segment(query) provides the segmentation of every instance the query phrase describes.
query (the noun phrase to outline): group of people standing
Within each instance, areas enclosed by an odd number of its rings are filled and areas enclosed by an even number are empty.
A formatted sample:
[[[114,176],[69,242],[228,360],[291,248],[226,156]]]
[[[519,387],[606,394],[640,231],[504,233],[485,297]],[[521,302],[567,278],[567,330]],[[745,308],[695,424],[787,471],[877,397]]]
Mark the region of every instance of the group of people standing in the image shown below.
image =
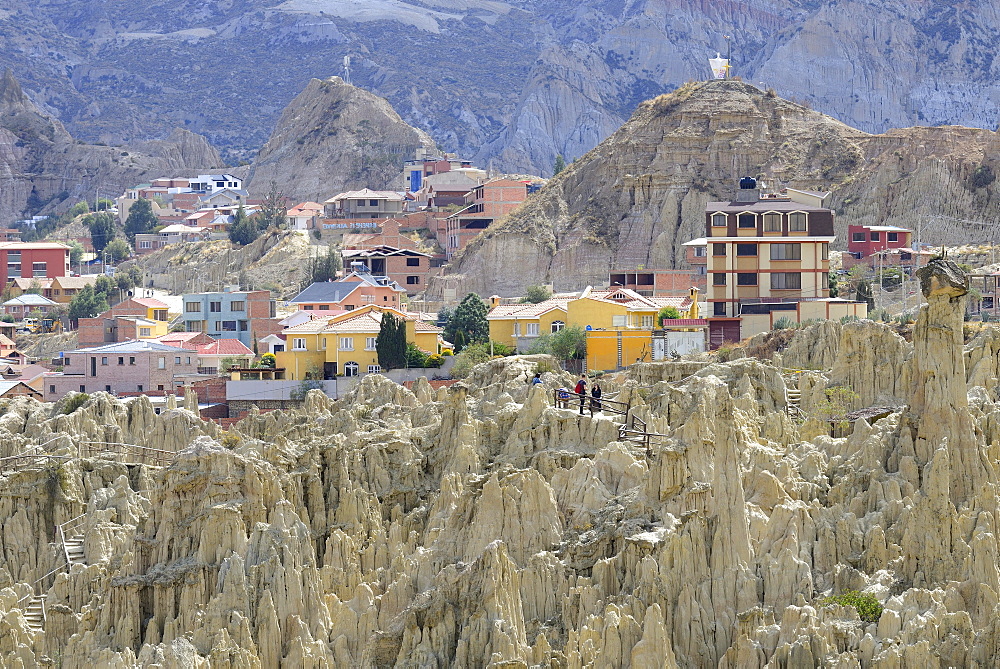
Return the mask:
[[[583,416],[585,407],[589,405],[590,414],[592,417],[595,411],[600,412],[602,408],[601,399],[603,392],[599,382],[595,379],[592,385],[588,402],[587,390],[588,382],[586,376],[581,374],[574,390],[579,399],[579,413]],[[564,388],[559,388],[559,405],[568,408],[570,401],[570,393]],[[532,384],[541,384],[541,373],[536,373],[534,377],[531,381]]]

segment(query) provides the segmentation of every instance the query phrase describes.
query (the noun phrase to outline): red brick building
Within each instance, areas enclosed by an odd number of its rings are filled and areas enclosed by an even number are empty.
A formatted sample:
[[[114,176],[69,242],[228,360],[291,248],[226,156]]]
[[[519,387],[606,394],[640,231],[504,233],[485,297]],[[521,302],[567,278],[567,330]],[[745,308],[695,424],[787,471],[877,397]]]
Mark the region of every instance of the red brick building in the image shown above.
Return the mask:
[[[374,276],[388,277],[392,281],[400,285],[410,295],[422,292],[426,287],[429,277],[440,272],[440,268],[431,267],[431,254],[409,249],[401,249],[390,246],[382,246],[374,248],[341,251],[345,267],[351,267],[353,262],[362,262]]]
[[[78,322],[78,342],[81,347],[96,346],[107,343],[122,342],[144,336],[138,328],[143,324],[137,320],[159,321],[166,322],[168,317],[166,304],[153,298],[129,298],[94,318],[81,318]],[[148,336],[156,334],[151,330]]]
[[[528,194],[539,186],[530,179],[500,177],[480,185],[471,190],[465,197],[466,207],[447,218],[445,247],[446,255],[449,259],[471,239],[498,219],[510,213],[525,200]]]
[[[52,279],[70,274],[69,260],[70,246],[51,242],[1,242],[0,247],[0,285],[6,286],[12,278],[21,278]]]
[[[706,275],[696,269],[688,270],[644,270],[612,271],[609,275],[609,287],[622,287],[632,290],[645,297],[665,297],[684,296],[689,294],[692,287],[696,288],[702,293],[706,287]]]

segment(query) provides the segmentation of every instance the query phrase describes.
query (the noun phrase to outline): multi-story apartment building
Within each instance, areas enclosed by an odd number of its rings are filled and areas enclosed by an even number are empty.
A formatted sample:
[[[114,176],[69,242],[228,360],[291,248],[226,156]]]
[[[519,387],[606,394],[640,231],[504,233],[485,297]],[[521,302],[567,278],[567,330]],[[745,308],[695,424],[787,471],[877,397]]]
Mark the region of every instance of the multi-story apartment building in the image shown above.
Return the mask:
[[[89,393],[103,391],[119,394],[149,393],[154,395],[168,393],[183,394],[184,382],[198,377],[198,354],[151,341],[128,341],[95,347],[82,348],[64,352],[56,359],[62,366],[62,372],[46,373],[42,380],[45,402],[55,401],[67,393],[76,391]]]
[[[388,277],[372,274],[363,262],[351,262],[351,271],[348,275],[335,281],[318,282],[310,285],[288,302],[303,311],[318,311],[322,312],[359,309],[365,306],[373,305],[401,310],[401,298],[407,292]]]
[[[473,188],[465,197],[466,207],[448,217],[445,250],[449,259],[459,250],[465,247],[469,240],[486,228],[496,220],[508,214],[524,201],[528,195],[542,186],[540,181],[507,177],[499,177]]]
[[[707,203],[706,226],[709,322],[710,345],[716,348],[726,341],[736,341],[771,329],[775,321],[784,317],[796,322],[812,319],[838,319],[844,316],[867,316],[866,304],[829,297],[829,246],[834,240],[834,211],[819,205],[825,194],[789,190],[789,196],[768,196],[761,198],[754,179],[743,178],[734,201]]]
[[[399,193],[391,191],[374,191],[366,188],[356,191],[349,191],[338,194],[323,203],[325,213],[328,218],[375,219],[399,216],[403,210],[403,196]]]
[[[10,280],[15,278],[40,279],[62,277],[70,274],[70,247],[64,244],[49,242],[1,242],[0,247],[0,286],[6,286]]]
[[[238,339],[249,348],[253,348],[254,337],[270,333],[273,328],[270,324],[263,322],[275,318],[275,303],[269,290],[236,290],[231,287],[221,292],[209,293],[189,293],[184,296],[184,312],[180,315],[184,320],[184,329],[188,332],[202,332],[216,339]]]
[[[81,347],[96,346],[108,343],[123,342],[134,339],[149,339],[168,333],[168,305],[154,298],[133,298],[125,300],[93,318],[80,318],[77,325],[78,343]]]
[[[390,246],[380,246],[366,249],[346,249],[341,252],[344,265],[354,267],[356,263],[361,263],[369,268],[373,275],[385,277],[403,287],[408,294],[412,295],[425,291],[429,277],[438,273],[440,269],[432,266],[432,255],[411,249],[402,249]]]

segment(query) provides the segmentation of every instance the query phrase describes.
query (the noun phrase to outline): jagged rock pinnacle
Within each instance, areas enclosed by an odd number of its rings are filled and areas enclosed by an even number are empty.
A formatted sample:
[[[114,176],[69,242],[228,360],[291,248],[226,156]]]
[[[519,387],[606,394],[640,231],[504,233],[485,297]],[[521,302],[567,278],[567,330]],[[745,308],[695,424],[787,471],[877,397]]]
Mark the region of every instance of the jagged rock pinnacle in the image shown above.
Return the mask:
[[[6,68],[0,80],[0,106],[19,104],[25,102],[25,97],[18,81],[10,68]]]

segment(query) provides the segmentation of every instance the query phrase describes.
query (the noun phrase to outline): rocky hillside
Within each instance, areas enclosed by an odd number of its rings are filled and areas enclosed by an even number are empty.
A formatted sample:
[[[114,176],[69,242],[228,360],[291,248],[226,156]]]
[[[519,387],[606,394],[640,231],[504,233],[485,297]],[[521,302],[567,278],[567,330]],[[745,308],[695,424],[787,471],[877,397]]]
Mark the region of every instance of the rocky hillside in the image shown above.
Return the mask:
[[[963,279],[946,263],[924,274],[925,305],[915,326],[912,348],[873,322],[799,332],[830,357],[799,379],[804,416],[785,404],[787,380],[779,367],[752,359],[710,364],[664,363],[638,365],[632,378],[607,383],[607,390],[659,434],[649,445],[619,439],[620,418],[552,407],[552,391],[570,378],[547,371],[540,386],[525,383],[541,358],[507,358],[480,364],[466,382],[436,391],[419,379],[412,392],[374,374],[337,402],[312,390],[301,410],[251,415],[226,432],[179,405],[156,415],[145,397],[123,402],[98,392],[79,408],[5,399],[0,420],[0,576],[0,662],[5,666],[231,666],[394,667],[431,666],[608,667],[995,666],[1000,662],[998,537],[998,350],[1000,330],[990,329],[962,351]],[[826,389],[901,403],[842,428],[848,436],[831,438]],[[73,547],[65,552],[57,525]]]
[[[709,75],[707,59],[728,46],[722,35],[730,34],[736,74],[802,101],[870,133],[917,124],[960,124],[995,129],[996,66],[990,54],[1000,19],[991,3],[753,0],[742,2],[563,0],[439,0],[419,1],[247,0],[198,4],[183,0],[165,0],[121,12],[113,4],[83,0],[8,0],[0,10],[0,31],[5,43],[0,63],[22,73],[33,99],[66,123],[77,137],[110,143],[165,136],[176,125],[205,135],[233,161],[250,158],[271,133],[284,107],[310,80],[343,73],[343,56],[352,56],[352,82],[388,99],[407,122],[428,132],[445,149],[464,153],[503,171],[549,174],[556,154],[578,158],[617,128],[641,101]]]
[[[137,264],[152,278],[155,287],[177,295],[184,293],[221,290],[225,285],[239,285],[245,289],[271,289],[276,297],[291,297],[299,291],[308,270],[310,257],[327,255],[327,247],[314,245],[309,237],[295,231],[281,231],[271,229],[246,247],[236,247],[226,239],[168,246],[136,259]]]
[[[6,227],[26,213],[48,212],[62,204],[70,204],[81,198],[93,198],[97,188],[103,196],[117,196],[128,186],[150,177],[219,166],[221,161],[217,152],[201,136],[176,128],[167,139],[145,141],[133,146],[108,146],[88,144],[75,140],[58,120],[40,111],[26,96],[11,71],[7,70],[0,78],[0,225]]]
[[[740,81],[693,83],[642,104],[630,120],[604,142],[576,162],[516,211],[474,240],[452,264],[453,276],[432,283],[432,295],[447,285],[484,294],[519,295],[528,284],[554,283],[557,290],[573,290],[606,281],[609,268],[677,267],[683,258],[682,242],[704,235],[704,207],[709,201],[731,197],[740,176],[755,175],[769,186],[831,190],[841,246],[849,223],[887,223],[920,229],[923,241],[935,244],[997,240],[994,222],[1000,215],[1000,188],[994,178],[1000,170],[1000,140],[995,132],[956,127],[898,129],[879,135],[869,135],[818,112]]]
[[[255,160],[249,185],[256,192],[267,192],[270,182],[275,182],[285,195],[297,201],[308,200],[321,202],[342,191],[364,188],[382,189],[399,176],[402,162],[413,157],[417,147],[437,150],[427,134],[406,124],[387,101],[362,89],[345,84],[339,76],[324,80],[313,79],[282,113],[275,130]]]

